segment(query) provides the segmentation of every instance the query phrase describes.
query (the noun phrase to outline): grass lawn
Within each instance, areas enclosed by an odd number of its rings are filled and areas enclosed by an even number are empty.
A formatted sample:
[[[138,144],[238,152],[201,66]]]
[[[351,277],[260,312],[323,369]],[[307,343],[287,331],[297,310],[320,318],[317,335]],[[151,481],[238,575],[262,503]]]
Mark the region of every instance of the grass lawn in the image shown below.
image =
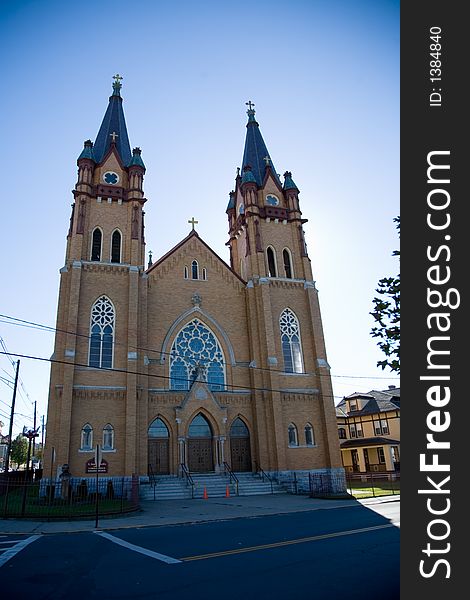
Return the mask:
[[[96,502],[94,497],[83,499],[73,498],[69,501],[55,498],[51,501],[46,497],[39,497],[39,485],[28,486],[26,497],[24,497],[24,490],[20,488],[9,489],[8,497],[0,496],[0,517],[23,517],[50,518],[61,518],[91,516],[96,515]],[[100,497],[98,502],[99,514],[116,514],[129,511],[137,508],[130,500],[118,498],[106,498]]]
[[[392,481],[378,481],[372,486],[370,481],[362,482],[358,480],[347,481],[347,490],[355,497],[361,498],[400,494],[400,480]]]

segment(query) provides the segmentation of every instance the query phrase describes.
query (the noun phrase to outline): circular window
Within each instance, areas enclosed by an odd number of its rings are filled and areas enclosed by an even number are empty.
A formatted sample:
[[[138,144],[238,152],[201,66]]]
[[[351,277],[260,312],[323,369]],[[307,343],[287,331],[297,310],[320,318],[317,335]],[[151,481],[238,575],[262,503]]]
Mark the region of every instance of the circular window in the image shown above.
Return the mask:
[[[119,176],[118,174],[114,172],[109,171],[104,173],[103,177],[103,181],[107,184],[111,185],[115,185],[119,183]]]
[[[266,198],[266,203],[269,205],[274,206],[278,206],[279,204],[279,200],[276,196],[272,195],[267,195]]]

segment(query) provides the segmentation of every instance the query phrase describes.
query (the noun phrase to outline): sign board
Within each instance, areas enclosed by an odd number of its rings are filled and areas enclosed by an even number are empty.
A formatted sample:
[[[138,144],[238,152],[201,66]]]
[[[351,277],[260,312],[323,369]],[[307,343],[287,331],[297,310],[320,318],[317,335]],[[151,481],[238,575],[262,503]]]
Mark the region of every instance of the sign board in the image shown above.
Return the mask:
[[[86,473],[97,473],[95,458],[90,458],[86,463]],[[102,459],[98,470],[98,473],[108,473],[108,465],[107,461]]]

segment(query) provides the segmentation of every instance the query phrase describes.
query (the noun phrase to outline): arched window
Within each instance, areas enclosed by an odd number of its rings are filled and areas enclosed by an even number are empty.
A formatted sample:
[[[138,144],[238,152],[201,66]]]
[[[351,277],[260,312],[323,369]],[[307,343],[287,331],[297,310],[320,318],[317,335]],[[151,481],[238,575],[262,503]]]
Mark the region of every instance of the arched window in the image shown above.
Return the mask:
[[[161,418],[157,417],[150,425],[148,431],[148,438],[169,438],[169,433],[168,429],[166,425]]]
[[[188,268],[186,265],[184,268],[184,279],[188,279]]]
[[[284,360],[284,371],[288,373],[303,373],[303,363],[299,323],[295,313],[287,307],[282,313],[279,320],[280,326],[281,341]]]
[[[88,423],[82,427],[81,434],[81,439],[80,450],[92,450],[93,438],[93,430],[90,424]]]
[[[103,433],[102,448],[104,450],[113,450],[114,448],[114,429],[111,424],[107,424],[103,429]]]
[[[111,248],[111,263],[121,263],[121,233],[117,230],[115,230],[112,235]]]
[[[89,361],[89,366],[99,368],[112,368],[113,358],[113,345],[115,322],[115,313],[113,303],[105,296],[101,296],[94,304],[91,311],[90,334]]]
[[[233,422],[230,429],[230,437],[249,437],[249,431],[246,425],[240,417],[237,417]]]
[[[344,427],[340,427],[338,430],[339,439],[346,439],[346,429]]]
[[[193,260],[191,265],[192,279],[199,279],[199,269],[198,262],[195,260]]]
[[[292,278],[292,263],[290,251],[286,248],[283,251],[283,260],[285,275],[286,278]]]
[[[290,423],[288,427],[288,445],[291,446],[298,446],[298,439],[297,430],[296,426],[292,423]]]
[[[188,433],[188,437],[193,438],[212,438],[212,431],[208,421],[200,412],[199,414],[195,416],[191,423],[189,427]]]
[[[271,277],[277,277],[277,271],[276,264],[275,253],[272,247],[269,246],[266,251],[268,270],[268,276]]]
[[[92,235],[92,240],[91,261],[101,261],[102,237],[102,233],[99,228],[95,228]]]
[[[307,446],[314,446],[315,444],[314,433],[312,425],[309,423],[307,423],[304,428],[305,434],[305,442]]]
[[[188,390],[191,384],[199,374],[208,384],[210,389],[214,391],[223,390],[225,386],[224,354],[218,340],[210,329],[198,319],[194,319],[182,328],[174,340],[170,354],[170,381],[171,389],[178,390]]]

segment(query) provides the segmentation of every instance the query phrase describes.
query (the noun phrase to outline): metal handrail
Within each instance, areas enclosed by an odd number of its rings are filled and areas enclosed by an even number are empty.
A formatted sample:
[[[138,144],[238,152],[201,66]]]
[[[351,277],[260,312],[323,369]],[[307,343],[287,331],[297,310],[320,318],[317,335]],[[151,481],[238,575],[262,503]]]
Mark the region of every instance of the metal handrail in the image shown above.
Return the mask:
[[[154,501],[156,498],[156,488],[157,480],[151,464],[149,462],[148,467],[149,483],[153,487],[153,491]]]
[[[238,478],[232,470],[228,463],[225,461],[223,462],[224,468],[224,474],[226,475],[228,471],[230,478],[229,480],[231,484],[233,479],[234,482],[235,480],[236,490],[236,494],[238,497],[239,493],[239,480]]]
[[[186,478],[187,484],[187,485],[191,485],[191,488],[192,498],[194,498],[194,490],[195,484],[189,471],[185,463],[180,463],[181,470],[183,478]]]
[[[265,478],[270,482],[271,490],[271,494],[275,493],[274,492],[273,487],[273,481],[271,477],[263,470],[259,464],[255,461],[256,472],[262,479],[263,482]]]

